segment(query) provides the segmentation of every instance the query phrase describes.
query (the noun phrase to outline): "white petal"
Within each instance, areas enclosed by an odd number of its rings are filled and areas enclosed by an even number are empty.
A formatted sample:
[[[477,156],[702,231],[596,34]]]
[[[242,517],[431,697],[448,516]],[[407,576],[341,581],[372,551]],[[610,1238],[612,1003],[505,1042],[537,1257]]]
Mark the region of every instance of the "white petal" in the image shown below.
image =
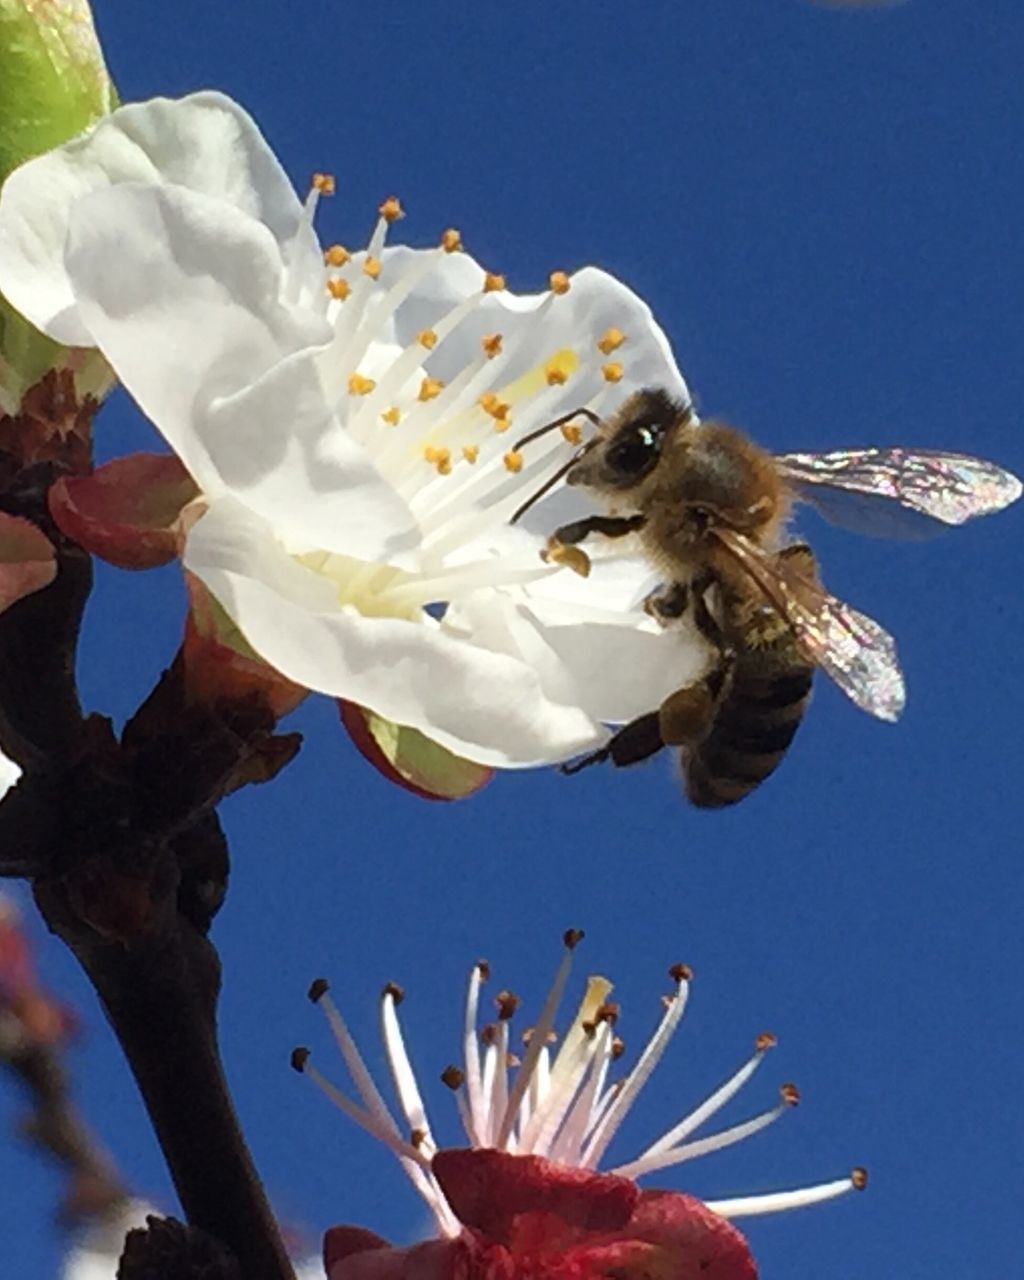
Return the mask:
[[[94,345],[77,312],[73,290],[64,270],[63,255],[71,208],[86,193],[124,182],[173,183],[216,198],[262,222],[283,247],[301,238],[301,206],[285,173],[250,117],[226,96],[205,91],[177,101],[163,98],[119,108],[84,135],[20,167],[8,178],[0,195],[0,289],[34,324],[55,339],[70,345]]]
[[[270,528],[230,498],[215,502],[190,535],[184,564],[201,578],[240,627],[255,650],[284,675],[314,690],[354,701],[399,724],[410,725],[460,755],[484,764],[516,768],[559,760],[602,741],[605,733],[577,707],[546,697],[537,674],[519,661],[475,644],[473,635],[457,638],[430,623],[364,616],[335,602],[329,581],[303,568],[275,543]]]
[[[22,775],[22,769],[17,763],[0,753],[0,800],[16,784]]]

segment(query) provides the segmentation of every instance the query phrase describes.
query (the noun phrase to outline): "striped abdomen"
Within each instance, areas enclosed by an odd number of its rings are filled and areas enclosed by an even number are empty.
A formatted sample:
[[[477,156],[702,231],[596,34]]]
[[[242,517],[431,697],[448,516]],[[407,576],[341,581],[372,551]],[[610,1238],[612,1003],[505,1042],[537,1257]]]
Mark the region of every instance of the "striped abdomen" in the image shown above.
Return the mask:
[[[721,807],[738,802],[751,792],[777,768],[797,731],[809,698],[815,668],[799,655],[791,634],[787,632],[766,647],[741,649],[733,660],[709,729],[699,742],[682,749],[682,762],[687,798],[698,807]]]

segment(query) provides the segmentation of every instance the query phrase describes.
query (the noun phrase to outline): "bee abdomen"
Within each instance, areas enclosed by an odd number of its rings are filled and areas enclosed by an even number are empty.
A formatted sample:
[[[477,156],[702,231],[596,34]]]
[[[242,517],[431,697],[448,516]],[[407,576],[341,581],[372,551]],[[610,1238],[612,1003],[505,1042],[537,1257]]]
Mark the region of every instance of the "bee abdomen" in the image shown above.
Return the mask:
[[[721,807],[741,801],[778,767],[798,728],[809,697],[814,669],[800,664],[768,677],[743,671],[742,659],[733,669],[732,678],[706,737],[694,746],[683,750],[683,766],[688,799],[698,807]]]

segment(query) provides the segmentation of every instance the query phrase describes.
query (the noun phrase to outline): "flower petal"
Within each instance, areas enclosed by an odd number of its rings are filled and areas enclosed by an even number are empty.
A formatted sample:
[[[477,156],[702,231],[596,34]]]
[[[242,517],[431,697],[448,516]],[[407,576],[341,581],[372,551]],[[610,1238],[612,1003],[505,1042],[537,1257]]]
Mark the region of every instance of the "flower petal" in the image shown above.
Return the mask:
[[[64,268],[63,257],[72,205],[87,193],[125,182],[178,184],[221,200],[268,226],[278,244],[287,245],[300,233],[303,212],[286,174],[249,115],[224,95],[205,91],[177,101],[161,98],[120,108],[82,136],[22,166],[9,177],[0,194],[0,291],[39,328],[60,342],[80,346],[94,345],[88,328],[78,314],[74,292]]]
[[[679,1268],[670,1274],[679,1280],[756,1280],[757,1270],[744,1237],[730,1222],[716,1214],[695,1197],[672,1191],[643,1190],[627,1231],[628,1235],[660,1246],[679,1262]]]
[[[457,1261],[465,1252],[460,1242],[452,1240],[435,1240],[405,1248],[394,1248],[372,1232],[359,1227],[337,1226],[326,1231],[324,1242],[324,1265],[328,1280],[453,1280],[457,1273]]]
[[[455,638],[427,620],[364,616],[351,607],[339,605],[332,582],[302,566],[279,545],[269,526],[232,498],[215,501],[188,537],[185,566],[202,579],[237,623],[253,648],[288,678],[312,689],[361,704],[394,723],[412,726],[458,755],[485,765],[520,767],[559,760],[604,741],[604,731],[574,705],[548,697],[535,673],[518,660],[477,645],[471,635]]]

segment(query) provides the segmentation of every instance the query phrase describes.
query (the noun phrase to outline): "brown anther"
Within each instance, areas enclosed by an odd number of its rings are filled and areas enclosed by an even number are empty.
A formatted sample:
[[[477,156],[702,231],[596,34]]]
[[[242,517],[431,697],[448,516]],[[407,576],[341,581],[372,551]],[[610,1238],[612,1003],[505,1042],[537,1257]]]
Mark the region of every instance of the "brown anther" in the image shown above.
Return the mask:
[[[326,994],[329,989],[329,985],[326,979],[318,978],[311,983],[307,993],[308,998],[311,1002],[316,1003]]]
[[[577,546],[563,544],[554,538],[550,538],[541,552],[541,557],[545,562],[560,565],[570,569],[581,577],[587,578],[591,570],[591,562],[589,557],[583,549]]]
[[[517,474],[521,471],[524,464],[523,456],[521,452],[514,450],[510,450],[503,455],[503,462],[505,467],[510,473]]]
[[[344,266],[350,259],[350,254],[348,250],[340,244],[336,243],[328,247],[324,252],[324,260],[326,265],[337,268]]]
[[[490,964],[486,959],[482,959],[477,962],[477,970],[482,981],[489,981],[491,974],[491,969]]]
[[[595,1016],[595,1020],[599,1022],[605,1022],[614,1025],[619,1016],[620,1010],[619,1004],[615,1002],[604,1002],[597,1010]]]
[[[786,1105],[794,1107],[800,1103],[801,1098],[799,1090],[795,1084],[791,1082],[787,1082],[780,1087],[780,1095],[781,1099]]]
[[[536,1027],[529,1027],[523,1031],[521,1038],[524,1045],[529,1045],[536,1033]],[[545,1044],[551,1044],[556,1043],[558,1038],[554,1029],[549,1029],[545,1036]]]
[[[436,378],[425,376],[421,382],[417,397],[420,402],[427,402],[437,397],[444,388],[444,382]]]
[[[313,174],[311,185],[318,192],[323,195],[330,196],[334,194],[336,189],[336,183],[334,175],[326,173],[317,172]]]
[[[471,464],[475,464],[478,459],[480,450],[479,445],[467,445],[463,446],[461,452],[464,459]]]
[[[862,1167],[856,1167],[851,1171],[850,1178],[853,1189],[862,1190],[866,1188],[868,1184],[868,1172],[866,1168]]]
[[[552,292],[558,295],[564,295],[569,291],[571,284],[569,276],[563,271],[553,271],[549,277],[549,286]]]
[[[572,423],[561,425],[560,431],[567,443],[575,446],[580,444],[583,439],[583,430],[579,425]]]
[[[405,993],[403,988],[395,982],[387,982],[383,988],[382,993],[383,997],[390,997],[396,1006],[402,1003],[405,997]]]
[[[299,1073],[303,1073],[311,1055],[309,1049],[305,1047],[296,1047],[292,1052],[290,1056],[290,1064],[293,1069]]]
[[[348,281],[341,278],[332,278],[327,281],[327,289],[331,297],[337,300],[343,301],[348,298],[351,292],[351,286]]]
[[[617,1036],[612,1039],[610,1050],[612,1060],[617,1060],[623,1056],[626,1047],[623,1039]]]
[[[756,1038],[755,1047],[757,1052],[763,1053],[777,1045],[777,1038],[772,1032],[763,1032]]]
[[[568,379],[569,374],[560,360],[556,358],[548,362],[545,366],[544,373],[546,381],[548,385],[563,385]]]
[[[510,1020],[518,1009],[521,1002],[519,997],[509,990],[503,990],[497,994],[494,1001],[499,1020],[504,1021]]]
[[[482,289],[485,293],[505,290],[506,286],[506,281],[505,276],[497,273],[486,272]]]
[[[589,1039],[593,1039],[596,1029],[596,1022],[591,1020],[581,1022],[580,1028],[587,1037]]]
[[[396,196],[390,196],[381,203],[378,210],[379,213],[389,224],[405,216],[404,211],[399,200]]]
[[[452,253],[461,251],[463,247],[460,232],[454,228],[448,228],[442,234],[440,241],[440,245],[446,253]]]
[[[501,333],[495,333],[486,335],[481,338],[481,346],[487,358],[492,359],[501,353],[503,339]]]
[[[495,1043],[498,1035],[498,1030],[497,1025],[493,1023],[488,1023],[480,1030],[480,1038],[481,1044],[487,1047]]]
[[[606,381],[612,383],[616,383],[620,381],[624,375],[624,366],[619,362],[609,362],[602,366],[601,372]]]
[[[585,936],[584,930],[578,929],[569,929],[564,932],[562,939],[563,944],[567,949],[572,950],[582,941]]]
[[[366,395],[373,391],[376,386],[376,382],[373,379],[365,377],[357,372],[353,372],[348,379],[348,389],[350,394],[359,396]]]
[[[511,1070],[516,1068],[521,1065],[521,1059],[514,1053],[510,1051],[505,1055],[505,1064],[507,1069]]]
[[[677,963],[672,966],[669,971],[669,975],[673,981],[679,983],[692,981],[694,974],[692,968],[688,965],[684,963]]]
[[[464,1071],[454,1064],[449,1064],[442,1072],[440,1076],[440,1081],[453,1091],[457,1091],[462,1085],[465,1079],[465,1075]]]
[[[398,425],[401,417],[401,413],[397,406],[394,406],[381,413],[382,420],[389,425]]]
[[[381,276],[382,265],[380,260],[371,256],[367,256],[362,266],[363,273],[371,279],[376,280]]]
[[[427,350],[433,350],[438,341],[438,334],[432,329],[425,329],[418,333],[416,337],[416,341]]]
[[[409,1138],[410,1145],[418,1149],[424,1144],[427,1138],[427,1132],[421,1128],[415,1128],[410,1131]]]
[[[597,343],[598,348],[604,355],[609,355],[620,347],[625,340],[625,336],[621,330],[611,326]]]

